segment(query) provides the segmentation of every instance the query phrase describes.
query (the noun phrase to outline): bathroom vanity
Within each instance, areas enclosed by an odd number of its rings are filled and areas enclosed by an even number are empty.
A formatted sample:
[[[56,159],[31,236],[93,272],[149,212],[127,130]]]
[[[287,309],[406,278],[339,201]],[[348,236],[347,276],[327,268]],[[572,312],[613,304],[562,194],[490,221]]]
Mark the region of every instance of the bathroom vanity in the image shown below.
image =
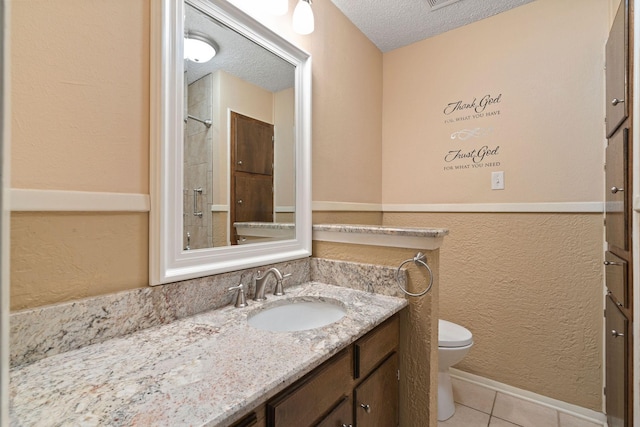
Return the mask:
[[[397,359],[398,320],[395,314],[408,304],[404,299],[314,282],[287,288],[284,297],[269,295],[266,303],[251,302],[248,307],[236,308],[231,305],[39,360],[11,370],[11,425],[194,425],[229,426],[244,418],[240,425],[302,425],[289,419],[311,422],[351,413],[351,407],[356,406],[359,425],[366,425],[366,417],[397,416]],[[347,314],[338,321],[318,329],[289,332],[275,332],[260,330],[250,326],[246,319],[265,305],[296,298],[327,299],[343,303]],[[376,396],[381,381],[389,394]],[[384,398],[384,409],[375,399]],[[369,405],[369,413],[361,405]]]

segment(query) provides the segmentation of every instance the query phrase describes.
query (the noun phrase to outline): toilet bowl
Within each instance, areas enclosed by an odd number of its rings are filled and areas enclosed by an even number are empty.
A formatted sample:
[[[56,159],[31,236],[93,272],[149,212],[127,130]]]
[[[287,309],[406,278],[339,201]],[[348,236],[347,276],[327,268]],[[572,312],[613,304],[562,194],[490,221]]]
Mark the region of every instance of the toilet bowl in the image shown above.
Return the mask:
[[[451,417],[455,412],[455,407],[453,399],[453,393],[449,369],[452,366],[460,362],[465,356],[473,345],[473,340],[472,333],[467,329],[454,323],[440,319],[439,324],[438,371],[438,394],[437,398],[438,404],[438,421],[444,421]]]

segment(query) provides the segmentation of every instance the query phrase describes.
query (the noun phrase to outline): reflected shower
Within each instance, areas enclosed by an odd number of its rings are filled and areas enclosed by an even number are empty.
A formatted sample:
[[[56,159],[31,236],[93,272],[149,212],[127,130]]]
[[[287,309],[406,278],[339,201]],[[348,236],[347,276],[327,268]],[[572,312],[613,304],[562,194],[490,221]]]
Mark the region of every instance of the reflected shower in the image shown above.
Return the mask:
[[[187,115],[187,118],[184,119],[185,124],[187,121],[187,119],[191,119],[201,123],[205,125],[208,128],[210,128],[212,124],[212,120],[208,119],[204,120],[191,115]]]

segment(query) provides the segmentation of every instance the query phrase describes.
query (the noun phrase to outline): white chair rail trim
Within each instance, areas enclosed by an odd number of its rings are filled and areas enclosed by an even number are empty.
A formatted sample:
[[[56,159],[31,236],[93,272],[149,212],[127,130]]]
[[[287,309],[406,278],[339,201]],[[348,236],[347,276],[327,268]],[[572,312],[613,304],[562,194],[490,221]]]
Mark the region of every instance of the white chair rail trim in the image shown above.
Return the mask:
[[[76,212],[150,212],[150,198],[148,194],[126,193],[96,192],[56,190],[24,189],[12,188],[10,192],[10,210],[14,212],[23,211],[53,211]]]

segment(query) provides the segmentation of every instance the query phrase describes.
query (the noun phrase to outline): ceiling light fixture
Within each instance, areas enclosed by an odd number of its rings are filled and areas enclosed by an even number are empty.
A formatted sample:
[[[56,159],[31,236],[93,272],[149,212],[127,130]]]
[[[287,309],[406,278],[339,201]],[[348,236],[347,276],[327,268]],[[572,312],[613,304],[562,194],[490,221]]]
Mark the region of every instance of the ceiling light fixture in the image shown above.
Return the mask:
[[[191,61],[201,63],[207,62],[215,56],[218,50],[217,46],[213,41],[198,33],[189,32],[185,35],[184,42],[184,58]]]
[[[293,14],[293,21],[292,25],[295,32],[302,35],[306,35],[312,33],[314,30],[314,17],[313,12],[311,6],[311,0],[299,0]]]

